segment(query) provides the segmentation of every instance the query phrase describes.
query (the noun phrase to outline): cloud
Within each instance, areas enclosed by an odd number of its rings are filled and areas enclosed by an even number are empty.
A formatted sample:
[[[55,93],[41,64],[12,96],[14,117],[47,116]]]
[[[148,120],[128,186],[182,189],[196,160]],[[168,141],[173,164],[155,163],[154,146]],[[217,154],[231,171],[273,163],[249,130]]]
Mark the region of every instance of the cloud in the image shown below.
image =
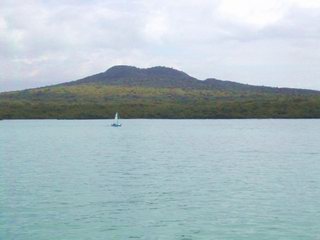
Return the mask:
[[[223,0],[219,7],[218,11],[222,18],[226,18],[232,21],[243,23],[254,26],[258,28],[262,28],[269,25],[274,24],[283,18],[286,13],[287,9],[285,4],[281,1],[277,0],[267,0],[269,1],[261,0],[244,0],[240,1],[234,0]]]
[[[214,77],[255,84],[296,87],[303,87],[320,89],[319,72],[320,53],[319,49],[320,25],[320,1],[314,0],[182,0],[172,1],[138,0],[78,1],[2,0],[0,11],[0,91],[19,89],[47,85],[72,80],[102,71],[115,64],[127,64],[145,67],[156,65],[165,65],[179,68],[198,78]]]

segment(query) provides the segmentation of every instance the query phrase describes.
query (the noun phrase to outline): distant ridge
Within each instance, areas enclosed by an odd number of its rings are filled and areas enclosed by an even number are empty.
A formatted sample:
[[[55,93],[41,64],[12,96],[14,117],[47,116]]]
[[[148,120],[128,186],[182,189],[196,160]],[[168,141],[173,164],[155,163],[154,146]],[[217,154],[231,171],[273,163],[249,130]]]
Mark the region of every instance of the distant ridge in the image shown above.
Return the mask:
[[[160,66],[148,68],[138,68],[133,66],[119,65],[110,68],[104,72],[73,81],[45,87],[12,92],[0,93],[0,119],[32,119],[36,118],[45,119],[51,118],[58,119],[86,119],[113,118],[116,111],[124,118],[207,118],[211,119],[218,118],[228,119],[239,118],[320,118],[320,92],[313,90],[256,86],[211,78],[204,80],[197,79],[181,71],[171,68]]]
[[[270,92],[294,94],[316,94],[320,92],[315,90],[298,89],[292,88],[283,88],[259,86],[244,84],[231,81],[224,81],[213,78],[209,78],[205,80],[201,80],[194,78],[182,71],[167,67],[159,66],[148,68],[139,68],[132,66],[122,65],[118,65],[110,68],[104,72],[83,78],[83,79],[65,83],[58,85],[67,86],[85,84],[95,84],[119,86],[136,86],[143,87],[166,88],[178,88],[197,89],[233,91],[243,91],[266,92]]]

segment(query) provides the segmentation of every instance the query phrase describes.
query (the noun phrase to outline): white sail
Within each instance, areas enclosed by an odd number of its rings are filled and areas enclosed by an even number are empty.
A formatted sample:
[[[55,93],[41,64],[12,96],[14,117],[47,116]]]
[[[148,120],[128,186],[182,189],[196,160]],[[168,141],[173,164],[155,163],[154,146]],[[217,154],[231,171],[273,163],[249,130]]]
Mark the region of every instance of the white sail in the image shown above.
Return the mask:
[[[119,122],[119,117],[118,112],[116,112],[114,121],[115,122],[111,125],[115,127],[120,127],[121,125]]]
[[[118,124],[118,111],[115,115],[115,123]]]

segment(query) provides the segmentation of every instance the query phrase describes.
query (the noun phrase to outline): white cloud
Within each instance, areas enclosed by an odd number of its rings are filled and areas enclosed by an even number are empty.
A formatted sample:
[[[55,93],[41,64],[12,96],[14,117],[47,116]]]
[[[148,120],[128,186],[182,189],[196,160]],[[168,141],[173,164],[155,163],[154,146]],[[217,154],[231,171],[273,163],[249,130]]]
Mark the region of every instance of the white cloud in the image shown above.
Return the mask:
[[[164,65],[177,67],[199,78],[216,77],[255,84],[315,88],[320,89],[319,77],[320,47],[320,0],[190,0],[162,1],[150,0],[118,1],[114,0],[70,1],[2,0],[0,11],[0,91],[11,89],[39,86],[72,80],[102,71],[115,64],[127,64],[145,67],[156,65]]]
[[[283,18],[287,10],[285,4],[278,0],[240,0],[242,1],[236,0],[225,0],[221,2],[218,11],[222,18],[226,18],[232,21],[237,21],[256,26],[257,27],[264,27],[268,25],[273,24]]]
[[[320,8],[320,1],[318,0],[287,0],[288,3],[291,3],[296,4],[301,7],[306,8]]]
[[[168,31],[168,26],[167,17],[161,13],[155,13],[157,14],[151,16],[146,19],[146,23],[144,27],[144,32],[147,39],[153,42],[160,43],[162,42],[162,38],[165,36]]]

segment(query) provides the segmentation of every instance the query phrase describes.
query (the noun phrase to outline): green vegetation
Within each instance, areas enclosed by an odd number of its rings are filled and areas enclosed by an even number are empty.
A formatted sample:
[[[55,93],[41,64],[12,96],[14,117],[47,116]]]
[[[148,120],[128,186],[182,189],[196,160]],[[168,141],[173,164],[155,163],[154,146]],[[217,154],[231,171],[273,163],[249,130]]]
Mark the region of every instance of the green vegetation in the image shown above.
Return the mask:
[[[82,119],[113,118],[115,111],[120,112],[123,118],[238,118],[320,118],[320,94],[316,93],[312,94],[298,93],[297,94],[267,91],[245,91],[229,90],[199,89],[129,86],[119,86],[92,84],[81,84],[77,85],[62,85],[0,94],[0,119]]]
[[[175,69],[163,67],[156,67],[145,69],[126,66],[115,66],[104,72],[75,81],[49,87],[4,93],[0,93],[0,119],[80,119],[113,118],[115,112],[119,112],[123,118],[258,118],[320,118],[320,92],[309,90],[282,88],[262,87],[214,79],[209,79],[201,81]]]

